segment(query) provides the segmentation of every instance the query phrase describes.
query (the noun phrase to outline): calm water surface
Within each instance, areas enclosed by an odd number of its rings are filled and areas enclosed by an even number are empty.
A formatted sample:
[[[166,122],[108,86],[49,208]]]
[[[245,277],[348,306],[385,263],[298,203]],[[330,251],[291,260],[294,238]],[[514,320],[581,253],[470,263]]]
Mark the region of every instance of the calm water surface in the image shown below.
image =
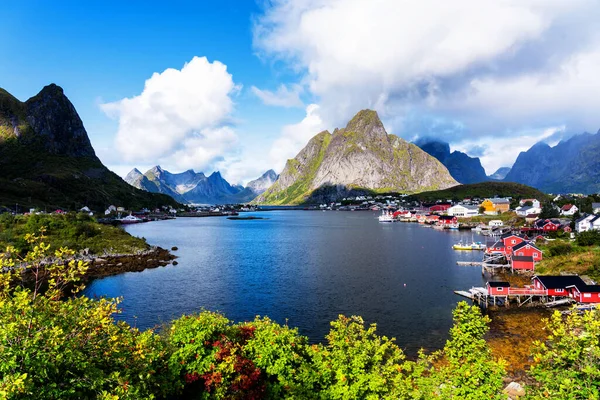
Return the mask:
[[[480,268],[456,266],[456,260],[481,260],[481,252],[455,252],[450,247],[460,239],[471,240],[471,231],[441,232],[412,223],[380,224],[374,212],[273,211],[254,214],[270,219],[262,220],[238,221],[218,217],[204,218],[185,218],[130,226],[126,229],[133,235],[145,237],[149,243],[166,248],[177,246],[178,265],[113,276],[92,282],[84,292],[89,296],[123,297],[121,318],[141,328],[148,328],[188,313],[205,309],[222,312],[230,319],[236,321],[252,320],[255,315],[266,315],[281,323],[296,327],[312,341],[323,341],[331,322],[340,314],[362,316],[368,322],[377,322],[379,333],[397,338],[397,343],[411,355],[421,347],[431,349],[443,346],[451,323],[451,311],[460,299],[452,291],[483,285]]]

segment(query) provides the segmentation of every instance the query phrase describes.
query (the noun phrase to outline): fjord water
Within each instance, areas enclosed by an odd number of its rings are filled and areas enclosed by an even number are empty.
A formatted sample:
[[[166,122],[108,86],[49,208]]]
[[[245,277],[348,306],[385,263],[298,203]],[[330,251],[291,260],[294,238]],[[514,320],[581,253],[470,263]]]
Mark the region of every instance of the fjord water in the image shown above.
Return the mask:
[[[456,266],[458,260],[480,260],[481,252],[456,252],[450,247],[460,239],[471,241],[471,231],[439,231],[412,223],[381,224],[374,212],[312,211],[273,211],[251,214],[267,218],[263,220],[229,220],[223,217],[187,218],[128,226],[127,230],[133,235],[144,237],[152,244],[167,248],[177,246],[178,265],[113,276],[92,282],[84,293],[89,296],[123,297],[122,314],[117,316],[140,328],[149,328],[186,314],[204,309],[223,312],[229,319],[236,321],[252,320],[257,315],[268,316],[280,323],[296,327],[313,342],[322,341],[329,330],[329,323],[340,314],[362,316],[367,323],[376,322],[380,334],[397,338],[397,343],[409,354],[415,354],[420,347],[435,349],[443,346],[452,322],[451,311],[460,299],[453,291],[483,285],[483,279],[479,267]]]

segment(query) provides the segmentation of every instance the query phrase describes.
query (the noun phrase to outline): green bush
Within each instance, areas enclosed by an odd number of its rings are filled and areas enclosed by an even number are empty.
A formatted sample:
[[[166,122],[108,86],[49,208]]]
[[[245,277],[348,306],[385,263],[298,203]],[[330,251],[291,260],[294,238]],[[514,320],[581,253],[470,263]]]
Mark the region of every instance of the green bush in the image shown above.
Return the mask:
[[[551,256],[555,256],[566,255],[572,252],[573,248],[571,244],[570,243],[558,242],[560,243],[555,243],[548,247],[549,255]]]
[[[600,231],[596,230],[591,230],[589,231],[583,232],[578,234],[577,237],[576,241],[578,245],[583,246],[589,246],[600,245]]]
[[[538,381],[539,385],[531,387],[532,393],[531,398],[572,399],[598,399],[600,395],[600,312],[597,308],[580,314],[574,309],[565,319],[561,313],[556,311],[546,326],[549,333],[547,342],[535,342],[532,354],[535,364],[531,367],[530,374]]]

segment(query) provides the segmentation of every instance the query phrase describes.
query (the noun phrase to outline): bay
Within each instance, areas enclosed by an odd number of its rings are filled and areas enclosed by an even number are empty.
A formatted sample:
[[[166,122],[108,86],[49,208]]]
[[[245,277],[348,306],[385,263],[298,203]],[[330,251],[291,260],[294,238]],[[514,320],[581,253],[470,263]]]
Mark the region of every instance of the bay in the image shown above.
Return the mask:
[[[481,260],[481,252],[456,252],[450,247],[459,240],[471,241],[473,234],[469,231],[439,231],[412,223],[383,224],[378,222],[376,213],[365,211],[352,212],[287,210],[244,214],[269,218],[261,220],[230,220],[221,217],[187,218],[127,226],[127,231],[136,236],[145,237],[149,243],[166,248],[177,246],[178,265],[122,274],[93,281],[84,292],[87,296],[123,297],[122,312],[116,317],[142,329],[160,325],[180,316],[204,309],[221,312],[234,321],[252,320],[256,315],[268,316],[278,322],[297,328],[313,342],[322,342],[329,329],[329,323],[340,314],[362,316],[367,323],[376,323],[379,334],[397,338],[397,344],[412,356],[422,347],[431,350],[443,347],[452,323],[452,310],[460,299],[452,290],[484,285],[479,267],[456,266],[456,261]]]

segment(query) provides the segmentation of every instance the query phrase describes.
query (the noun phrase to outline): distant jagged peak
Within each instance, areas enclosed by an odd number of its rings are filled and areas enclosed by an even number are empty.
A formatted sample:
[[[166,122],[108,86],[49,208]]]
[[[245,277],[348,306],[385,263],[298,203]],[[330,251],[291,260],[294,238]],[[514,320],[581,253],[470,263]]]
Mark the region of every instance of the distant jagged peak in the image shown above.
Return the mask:
[[[144,175],[136,168],[134,168],[126,175],[125,180],[127,181],[135,179]]]

